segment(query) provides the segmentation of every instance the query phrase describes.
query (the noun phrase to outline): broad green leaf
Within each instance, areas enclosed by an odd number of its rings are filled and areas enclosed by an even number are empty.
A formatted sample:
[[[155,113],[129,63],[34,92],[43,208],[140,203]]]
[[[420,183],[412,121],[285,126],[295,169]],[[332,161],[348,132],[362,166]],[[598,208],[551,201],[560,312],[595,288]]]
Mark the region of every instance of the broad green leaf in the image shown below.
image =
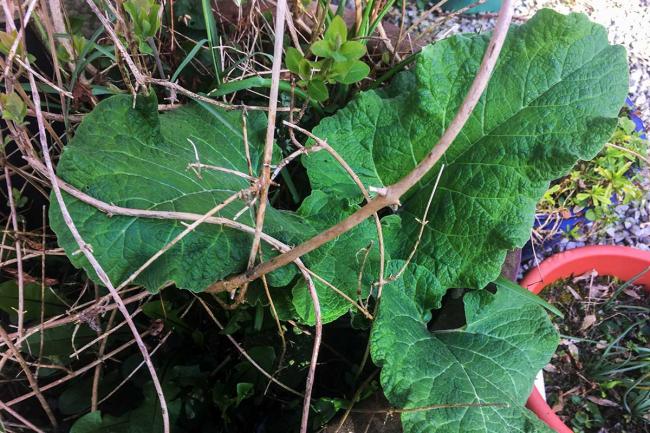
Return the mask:
[[[337,15],[331,21],[324,35],[324,39],[330,41],[333,49],[336,50],[347,40],[347,27],[343,18]]]
[[[6,120],[10,120],[20,124],[22,123],[27,113],[27,108],[23,100],[14,92],[6,94],[0,94],[0,104],[2,107],[2,119]]]
[[[334,79],[338,82],[344,84],[352,84],[357,82],[368,76],[370,69],[368,65],[362,61],[358,60],[351,60],[353,61],[340,62],[335,64],[332,69]]]
[[[379,280],[379,246],[377,240],[377,229],[373,219],[368,219],[353,229],[328,243],[305,257],[305,262],[310,269],[356,302],[365,303],[373,283]],[[315,222],[317,229],[324,230],[357,209],[357,206],[350,206],[344,201],[329,197],[319,190],[306,199],[299,211],[300,215]],[[314,277],[322,312],[323,323],[331,322],[353,308],[352,303]],[[305,282],[301,278],[293,289],[293,305],[301,320],[309,324],[315,324],[312,301]],[[399,231],[399,217],[392,216],[382,219],[382,228],[385,236],[390,236]],[[331,209],[336,209],[338,213],[332,213]]]
[[[430,270],[445,288],[458,287],[482,288],[497,277],[507,251],[523,244],[528,239],[536,204],[552,180],[566,173],[578,159],[591,159],[607,140],[616,124],[617,115],[627,93],[627,67],[624,47],[608,45],[605,29],[579,14],[562,15],[549,10],[543,10],[526,24],[511,28],[492,78],[468,122],[450,148],[429,175],[405,196],[397,213],[401,216],[403,229],[397,238],[387,240],[393,258],[406,258],[413,247],[435,177],[445,164],[439,186],[433,198],[426,227],[414,261]],[[411,171],[433,147],[456,113],[476,74],[490,35],[456,35],[426,48],[418,57],[412,78],[397,78],[398,89],[364,92],[345,108],[320,123],[312,132],[327,141],[348,163],[368,188],[390,185]],[[344,170],[325,151],[303,158],[313,190],[320,190],[356,204],[363,201],[362,195]]]
[[[318,57],[322,57],[327,58],[332,56],[332,51],[329,40],[322,40],[315,42],[311,45],[310,49],[313,54]]]
[[[45,287],[44,292],[44,296],[41,296],[41,289],[40,284],[30,284],[24,284],[24,307],[25,309],[24,318],[28,320],[40,320],[41,314],[41,309],[43,309],[44,317],[47,318],[60,314],[64,314],[68,308],[49,288]],[[16,282],[12,280],[0,284],[0,309],[8,314],[12,320],[16,320],[18,307],[18,286]]]
[[[356,60],[360,58],[365,55],[367,50],[365,45],[357,41],[347,41],[342,45],[340,50],[341,54],[345,56],[349,60]]]
[[[203,214],[232,195],[251,186],[249,181],[243,177],[212,169],[190,169],[189,164],[196,162],[248,174],[242,131],[241,112],[191,104],[161,115],[157,113],[155,98],[138,97],[134,107],[130,96],[115,96],[102,102],[85,118],[64,150],[57,169],[60,177],[95,198],[119,206],[130,208]],[[185,228],[181,221],[108,215],[67,195],[65,200],[76,226],[115,285],[121,282]],[[251,243],[251,235],[215,224],[202,224],[150,266],[136,281],[154,291],[170,280],[182,288],[199,291],[230,274],[245,270]],[[269,208],[266,213],[264,232],[293,245],[311,233],[309,226],[292,213]],[[78,248],[62,218],[56,199],[51,199],[50,222],[59,242],[74,265],[83,268],[94,278],[95,274],[82,254],[75,254]],[[258,173],[267,119],[263,114],[250,112],[248,116],[248,139],[254,176]],[[222,210],[217,216],[232,218],[248,204],[240,198]],[[292,266],[276,272],[270,284],[287,285],[294,273]],[[254,211],[248,209],[237,221],[254,227]],[[266,259],[272,251],[264,244]]]
[[[556,307],[549,303],[539,296],[523,288],[517,284],[500,276],[500,277],[495,280],[495,284],[502,290],[507,292],[514,298],[521,298],[522,302],[524,301],[537,304],[559,317],[564,317],[563,313]]]
[[[286,50],[285,62],[286,66],[289,70],[295,74],[299,75],[301,73],[300,66],[301,62],[305,59],[296,48],[290,47]]]
[[[310,97],[319,102],[323,102],[329,98],[329,92],[325,84],[322,80],[315,79],[308,81],[307,88],[307,92]]]
[[[431,332],[427,328],[427,311],[438,303],[439,295],[444,289],[430,272],[421,267],[410,265],[400,279],[385,286],[378,316],[375,321],[371,337],[371,354],[374,362],[382,367],[381,380],[383,390],[391,404],[400,408],[419,409],[401,414],[404,433],[471,433],[552,432],[535,415],[524,408],[536,374],[549,360],[557,345],[559,338],[545,311],[538,305],[523,298],[513,298],[508,291],[498,288],[495,294],[485,291],[471,292],[465,295],[465,312],[467,323],[465,329]],[[391,262],[390,270],[394,273],[403,266],[403,262]],[[462,407],[434,408],[445,405],[466,405]]]
[[[197,152],[202,163],[247,173],[247,166],[241,130],[241,113],[190,105],[158,116],[153,102],[140,97],[134,110],[130,96],[117,96],[100,103],[79,127],[74,138],[64,151],[57,170],[61,177],[96,198],[122,207],[190,212],[202,214],[234,193],[249,186],[248,180],[228,173],[203,168],[198,173],[188,168],[188,164],[195,162]],[[153,291],[170,280],[182,288],[200,291],[216,280],[246,269],[252,236],[222,226],[203,224],[156,261],[136,281]],[[178,221],[107,215],[67,195],[66,202],[79,230],[114,283],[118,284],[186,227]],[[362,293],[365,297],[378,274],[373,264],[378,254],[374,223],[368,220],[356,230],[306,256],[303,260],[312,270],[330,281],[344,293],[356,300],[359,274],[363,270]],[[264,231],[288,244],[295,244],[316,233],[309,219],[314,219],[318,229],[324,229],[323,220],[311,212],[296,214],[267,207]],[[61,218],[59,209],[54,203],[50,213],[51,224],[71,261],[94,277],[94,273],[81,254],[73,254],[78,248]],[[259,169],[266,119],[261,113],[248,113],[248,139],[254,173]],[[321,304],[324,320],[331,321],[345,313],[352,304],[323,286]],[[311,301],[301,281],[294,290],[294,305],[300,306],[298,314],[304,321],[313,321]],[[292,282],[295,272],[292,264],[270,274],[269,284],[283,287]],[[247,204],[238,200],[221,212],[219,216],[231,218]],[[362,251],[372,242],[374,247],[367,266],[362,267]],[[237,221],[254,227],[254,213],[248,210]],[[352,206],[340,207],[335,203],[341,214],[352,212]],[[343,247],[344,253],[331,250],[333,245]],[[267,247],[266,258],[272,253]],[[336,258],[345,258],[341,264]]]

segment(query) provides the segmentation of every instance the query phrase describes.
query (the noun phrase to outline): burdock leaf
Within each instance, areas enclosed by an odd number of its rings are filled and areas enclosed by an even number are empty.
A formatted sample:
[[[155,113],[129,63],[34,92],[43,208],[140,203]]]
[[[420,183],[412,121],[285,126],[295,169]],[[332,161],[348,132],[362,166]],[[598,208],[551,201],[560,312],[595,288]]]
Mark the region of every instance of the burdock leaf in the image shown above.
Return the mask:
[[[435,177],[445,165],[427,220],[427,224],[414,261],[428,268],[445,288],[460,287],[482,288],[497,277],[507,251],[523,245],[528,238],[537,202],[552,180],[563,175],[580,159],[590,159],[601,149],[616,125],[618,112],[627,94],[627,67],[624,47],[609,45],[605,29],[579,14],[563,15],[544,9],[525,25],[511,28],[490,83],[469,120],[449,149],[425,179],[409,191],[397,212],[402,218],[402,228],[397,239],[387,240],[393,258],[406,258],[413,247]],[[418,57],[413,78],[395,80],[400,89],[362,92],[352,103],[319,124],[314,133],[325,140],[345,159],[367,188],[389,186],[411,171],[433,147],[456,113],[476,74],[490,35],[456,35],[425,48]],[[329,154],[321,152],[303,158],[313,188],[357,204],[364,198],[349,176]]]
[[[241,112],[193,104],[159,115],[155,97],[138,97],[135,103],[130,96],[114,96],[102,102],[83,120],[74,137],[64,149],[56,171],[61,178],[91,196],[108,203],[129,208],[203,214],[233,194],[250,187],[242,127]],[[178,220],[108,215],[66,194],[65,201],[82,236],[115,285],[119,284],[186,227]],[[251,245],[252,235],[215,224],[202,224],[157,260],[134,281],[152,290],[156,290],[169,281],[192,291],[201,291],[214,282],[231,274],[245,270]],[[293,213],[281,211],[269,207],[266,213],[264,232],[294,245],[312,232],[310,226]],[[85,269],[92,277],[96,276],[83,254],[77,253],[78,247],[62,218],[60,210],[53,197],[50,212],[50,222],[59,242],[74,265]],[[265,114],[252,112],[248,116],[248,139],[253,173],[256,177],[260,167],[266,121]],[[218,216],[232,219],[249,204],[243,196],[219,212]],[[291,281],[294,270],[290,267],[276,272],[272,284],[283,285]],[[249,208],[238,218],[239,222],[254,228],[254,211]],[[265,258],[276,253],[264,245]],[[198,162],[212,167],[189,167]],[[232,171],[245,175],[233,175]]]
[[[467,324],[464,329],[432,332],[428,330],[426,317],[429,310],[436,305],[439,293],[444,290],[429,271],[411,264],[400,279],[385,286],[378,316],[374,323],[371,339],[371,354],[374,362],[382,368],[381,381],[384,392],[391,404],[407,410],[401,416],[405,433],[442,433],[461,432],[472,433],[551,432],[549,428],[524,407],[537,372],[548,362],[558,343],[558,335],[543,308],[536,303],[524,298],[513,298],[508,291],[499,286],[495,294],[485,291],[471,292],[465,295],[465,313]],[[394,273],[403,266],[403,262],[392,262],[389,270]]]

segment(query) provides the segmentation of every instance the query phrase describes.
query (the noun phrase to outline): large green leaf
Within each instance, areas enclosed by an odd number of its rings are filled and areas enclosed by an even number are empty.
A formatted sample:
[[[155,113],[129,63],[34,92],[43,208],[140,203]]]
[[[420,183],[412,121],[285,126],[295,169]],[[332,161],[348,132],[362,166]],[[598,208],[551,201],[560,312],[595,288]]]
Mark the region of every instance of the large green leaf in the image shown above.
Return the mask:
[[[43,311],[45,319],[60,314],[64,314],[69,307],[49,288],[45,287],[42,293],[40,284],[29,283],[24,285],[24,318],[28,320],[39,320]],[[8,314],[13,322],[17,319],[18,303],[18,296],[19,292],[17,282],[12,280],[0,284],[0,309]]]
[[[507,250],[522,245],[528,238],[536,203],[552,180],[566,173],[577,160],[592,158],[605,142],[616,124],[616,117],[627,92],[627,67],[624,47],[608,45],[605,29],[579,14],[563,15],[544,9],[527,23],[511,29],[488,87],[465,127],[439,163],[424,180],[407,194],[399,211],[403,228],[397,237],[387,241],[392,257],[405,258],[413,247],[420,225],[416,219],[422,218],[436,176],[444,163],[445,167],[427,219],[428,223],[414,261],[430,270],[444,288],[457,287],[481,288],[497,277]],[[320,123],[313,133],[327,141],[352,167],[366,186],[382,187],[395,182],[407,173],[430,151],[454,116],[475,76],[490,35],[457,35],[425,48],[419,56],[412,76],[397,79],[398,89],[364,92],[351,104]],[[313,188],[356,204],[362,201],[361,193],[346,173],[328,153],[321,152],[303,158]]]
[[[249,186],[249,180],[219,171],[202,169],[199,176],[187,167],[199,157],[201,163],[248,173],[241,127],[241,112],[228,112],[205,106],[191,105],[160,115],[156,111],[155,100],[139,97],[134,107],[130,96],[117,96],[100,103],[79,127],[74,138],[64,151],[57,170],[62,178],[92,196],[115,205],[132,208],[203,213],[232,194]],[[83,237],[92,246],[94,253],[113,281],[118,284],[185,228],[179,221],[107,215],[67,195],[66,202]],[[250,249],[250,236],[224,227],[203,224],[150,266],[136,281],[154,291],[169,280],[184,288],[199,291],[218,279],[245,269]],[[378,247],[374,222],[367,221],[350,232],[306,256],[304,260],[311,269],[356,301],[360,273],[362,298],[367,297],[369,288],[378,275],[377,267]],[[289,244],[295,244],[336,222],[335,218],[351,213],[356,207],[316,193],[306,201],[298,214],[268,207],[264,228],[265,232]],[[54,204],[50,213],[52,227],[73,263],[95,275],[82,254],[75,254],[78,248],[61,217],[59,208]],[[266,117],[258,112],[248,113],[248,139],[254,173],[258,173],[266,123]],[[351,303],[317,280],[324,322],[332,321],[351,309]],[[292,303],[299,318],[310,324],[314,321],[311,299],[303,280],[294,284]],[[291,266],[272,273],[269,283],[276,286],[288,285],[295,273]],[[221,216],[232,218],[246,204],[239,200],[220,212]],[[248,210],[237,221],[254,226],[254,215]],[[333,217],[316,217],[328,209],[337,209]],[[363,265],[365,249],[371,245],[367,267]],[[383,222],[386,227],[396,226],[394,218]],[[272,252],[267,248],[267,258]]]
[[[102,102],[86,117],[77,130],[75,136],[65,148],[57,169],[58,175],[86,193],[103,201],[124,207],[163,211],[177,211],[203,214],[233,194],[250,186],[247,179],[224,172],[202,168],[199,174],[187,167],[198,159],[201,163],[244,173],[248,172],[242,129],[241,112],[191,104],[158,116],[155,98],[140,97],[134,102],[130,96],[115,96]],[[113,282],[117,285],[186,227],[180,221],[107,215],[94,208],[66,195],[65,200],[78,229]],[[218,279],[245,269],[250,249],[251,236],[222,226],[203,224],[152,264],[136,281],[154,291],[170,280],[183,288],[200,291]],[[294,214],[269,208],[266,214],[265,232],[288,243],[296,243],[312,231]],[[52,200],[50,220],[59,242],[75,266],[82,267],[91,275],[95,274],[82,254],[75,254],[78,248],[62,218],[56,200]],[[251,111],[248,116],[248,139],[254,174],[260,166],[266,123],[265,114]],[[245,200],[237,200],[221,211],[220,216],[231,218],[246,205]],[[292,276],[288,269],[275,274],[274,284],[287,284]],[[250,209],[237,220],[252,226],[255,217]]]
[[[306,263],[312,271],[344,293],[355,302],[364,303],[374,282],[379,279],[379,261],[380,253],[375,220],[369,219],[306,256]],[[330,197],[320,191],[316,191],[305,200],[298,213],[311,221],[317,230],[324,230],[359,208],[334,197]],[[322,319],[324,323],[330,322],[345,314],[353,306],[350,302],[314,277],[314,281],[322,309]],[[304,280],[300,279],[292,291],[292,302],[297,314],[305,322],[312,325],[315,321],[312,302]],[[400,229],[399,218],[394,215],[382,219],[382,229],[385,236],[392,236]]]
[[[558,335],[542,307],[536,302],[523,297],[512,297],[511,291],[498,287],[495,294],[485,291],[470,292],[464,296],[467,325],[463,330],[440,331],[432,333],[427,329],[427,316],[431,308],[436,307],[438,296],[443,289],[432,274],[422,267],[411,265],[400,279],[385,286],[379,314],[374,324],[371,339],[371,354],[375,363],[382,367],[381,381],[384,392],[391,403],[400,408],[419,409],[401,414],[405,433],[449,433],[453,432],[476,433],[551,432],[548,428],[523,406],[531,390],[535,374],[548,362],[558,343]],[[403,262],[391,262],[391,269],[394,273],[402,266]],[[466,405],[462,407],[430,408],[438,405]]]

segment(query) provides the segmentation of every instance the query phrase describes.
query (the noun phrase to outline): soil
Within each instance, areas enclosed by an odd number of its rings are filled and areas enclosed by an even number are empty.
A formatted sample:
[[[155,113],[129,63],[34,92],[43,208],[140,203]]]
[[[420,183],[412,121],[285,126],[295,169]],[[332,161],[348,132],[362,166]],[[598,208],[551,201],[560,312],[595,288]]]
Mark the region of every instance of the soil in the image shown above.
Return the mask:
[[[647,386],[650,373],[650,358],[648,352],[650,337],[650,293],[639,286],[627,285],[614,279],[588,274],[558,283],[543,293],[544,298],[564,312],[564,318],[555,317],[554,321],[562,337],[560,345],[544,373],[546,384],[547,400],[552,408],[575,433],[650,433],[650,391]],[[633,383],[640,380],[646,381],[627,393]],[[621,372],[620,368],[634,366],[638,369]]]

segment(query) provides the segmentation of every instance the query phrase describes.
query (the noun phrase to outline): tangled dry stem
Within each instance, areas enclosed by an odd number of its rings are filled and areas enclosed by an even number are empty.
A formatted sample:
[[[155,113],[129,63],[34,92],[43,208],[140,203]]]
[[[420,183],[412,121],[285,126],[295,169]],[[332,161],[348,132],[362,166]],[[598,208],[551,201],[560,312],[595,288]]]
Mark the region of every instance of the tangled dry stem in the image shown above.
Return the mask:
[[[40,161],[36,152],[30,150],[29,140],[22,142],[25,157],[34,169],[49,180],[68,226],[84,254],[110,292],[110,296],[99,298],[97,304],[91,304],[78,314],[56,318],[25,330],[20,324],[17,333],[9,334],[2,330],[3,343],[8,349],[3,356],[3,360],[13,352],[19,360],[18,345],[34,333],[72,322],[86,312],[94,312],[99,304],[102,312],[120,310],[133,334],[133,339],[110,352],[99,356],[97,360],[39,389],[37,384],[31,392],[6,403],[0,403],[1,408],[35,431],[40,431],[10,407],[35,395],[41,401],[42,391],[53,388],[94,368],[98,371],[102,362],[136,343],[151,374],[159,398],[166,432],[170,431],[165,398],[150,356],[142,340],[143,334],[138,333],[125,305],[143,300],[150,294],[143,292],[122,300],[119,290],[126,288],[143,270],[181,239],[202,223],[219,224],[252,234],[254,242],[250,257],[254,258],[260,242],[264,241],[278,250],[281,254],[266,262],[250,267],[246,273],[216,283],[209,288],[211,292],[231,291],[291,262],[296,264],[306,282],[313,304],[316,322],[316,329],[305,393],[300,393],[284,385],[267,372],[269,380],[288,391],[304,397],[301,432],[306,431],[313,384],[322,334],[320,307],[313,277],[336,291],[336,287],[312,272],[301,262],[300,257],[356,226],[370,216],[375,217],[381,257],[381,267],[378,281],[379,293],[384,282],[384,250],[382,229],[377,212],[386,206],[397,205],[401,196],[430,171],[456,137],[471,114],[486,86],[499,54],[512,16],[512,0],[505,0],[499,14],[496,27],[474,82],[454,119],[429,155],[410,173],[398,182],[385,188],[373,199],[349,165],[325,142],[293,124],[285,122],[285,126],[298,130],[315,140],[317,144],[309,148],[301,148],[284,159],[272,173],[269,160],[265,156],[260,183],[261,187],[256,226],[252,227],[214,215],[237,198],[237,194],[203,215],[180,212],[163,212],[124,208],[104,203],[83,193],[55,176],[45,131],[53,132],[46,119],[80,122],[82,116],[42,113],[34,76],[55,88],[62,87],[58,76],[58,87],[29,66],[29,62],[16,55],[23,33],[24,25],[20,30],[4,66],[5,80],[9,77],[13,58],[27,71],[32,91],[33,102],[29,114],[37,118],[39,136],[45,164]],[[287,164],[300,155],[322,149],[326,150],[339,162],[359,188],[367,202],[361,209],[343,221],[295,248],[291,248],[263,232],[264,208],[271,182]],[[61,190],[66,192],[110,215],[124,215],[148,218],[176,219],[192,222],[179,236],[169,243],[119,286],[114,287],[86,244],[78,233],[62,199]],[[102,22],[136,82],[136,87],[161,86],[193,99],[228,109],[269,110],[269,122],[265,151],[272,147],[276,111],[302,111],[291,107],[277,107],[277,97],[282,48],[282,33],[286,18],[294,45],[298,43],[293,19],[286,9],[286,1],[278,0],[275,28],[276,40],[272,76],[271,100],[268,107],[261,107],[226,104],[193,92],[167,80],[151,78],[142,72],[120,40],[111,24],[92,0],[86,0],[89,6]],[[342,292],[337,291],[371,320],[373,315]],[[25,26],[36,4],[36,0],[31,0],[23,21]],[[232,337],[228,337],[246,358],[245,352]],[[203,301],[199,299],[218,326],[222,328]],[[102,337],[101,346],[104,353],[106,337]],[[28,257],[44,256],[44,251]],[[28,256],[18,257],[18,265]],[[93,397],[93,406],[97,407],[98,399]],[[3,7],[7,13],[7,2],[3,1]],[[5,165],[5,178],[10,176]],[[405,411],[400,409],[390,410],[395,413]],[[14,232],[18,232],[18,226],[13,224]],[[18,276],[22,279],[23,272],[19,269]],[[17,256],[20,248],[16,239]],[[114,303],[105,305],[110,298]]]

